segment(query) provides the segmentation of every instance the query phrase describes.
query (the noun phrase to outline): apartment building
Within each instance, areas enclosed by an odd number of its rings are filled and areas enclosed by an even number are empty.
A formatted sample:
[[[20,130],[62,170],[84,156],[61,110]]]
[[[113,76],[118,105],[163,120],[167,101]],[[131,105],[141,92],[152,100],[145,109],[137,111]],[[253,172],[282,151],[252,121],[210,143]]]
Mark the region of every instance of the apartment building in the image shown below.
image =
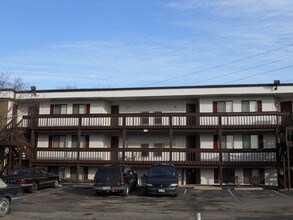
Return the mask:
[[[8,111],[7,124],[2,132],[11,133],[1,140],[2,156],[2,171],[7,171],[20,166],[42,166],[63,177],[84,180],[92,180],[98,166],[110,163],[131,164],[142,178],[150,165],[160,163],[173,163],[180,174],[180,184],[196,184],[211,185],[240,184],[244,185],[259,184],[274,186],[290,186],[291,162],[289,149],[292,144],[288,135],[291,131],[292,119],[293,84],[281,84],[276,81],[272,84],[171,87],[104,89],[39,90],[32,87],[31,91],[5,91],[5,107]]]

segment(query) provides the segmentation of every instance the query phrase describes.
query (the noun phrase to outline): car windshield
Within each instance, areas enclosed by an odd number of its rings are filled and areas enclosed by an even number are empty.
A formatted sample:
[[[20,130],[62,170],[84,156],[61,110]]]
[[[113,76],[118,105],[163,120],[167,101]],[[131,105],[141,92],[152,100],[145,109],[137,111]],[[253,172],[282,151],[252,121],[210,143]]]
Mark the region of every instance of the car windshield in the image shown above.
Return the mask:
[[[118,167],[102,167],[98,169],[96,173],[96,176],[99,177],[107,177],[120,176],[121,174],[120,168]]]
[[[173,167],[163,166],[159,166],[157,167],[152,167],[149,172],[149,177],[176,177],[176,173],[174,168]]]
[[[16,169],[18,170],[14,170],[9,173],[9,175],[31,175],[32,174],[32,170],[28,169]]]

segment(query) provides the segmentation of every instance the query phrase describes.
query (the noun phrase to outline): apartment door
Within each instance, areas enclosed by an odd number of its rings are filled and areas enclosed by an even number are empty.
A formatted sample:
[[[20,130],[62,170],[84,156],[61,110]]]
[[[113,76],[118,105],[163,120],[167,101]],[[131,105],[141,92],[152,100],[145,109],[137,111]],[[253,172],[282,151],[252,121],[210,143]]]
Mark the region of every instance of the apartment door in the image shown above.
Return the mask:
[[[234,184],[235,180],[234,182],[235,176],[235,169],[233,168],[224,168],[223,171],[223,183],[228,184]]]
[[[117,136],[111,136],[111,149],[118,149],[119,147],[119,137]],[[111,160],[117,161],[118,159],[118,151],[115,151],[111,152]]]
[[[199,174],[199,169],[191,168],[193,169],[186,169],[186,184],[199,184],[198,180],[197,182]]]
[[[196,147],[196,136],[192,135],[188,135],[190,136],[186,136],[186,148],[189,149],[195,149]],[[200,156],[198,155],[194,152],[188,152],[187,155],[187,160],[190,161],[195,161],[199,159],[200,158],[196,156]]]
[[[119,113],[119,105],[112,105],[111,108],[111,115],[116,115],[120,114]],[[113,116],[111,118],[111,126],[116,127],[118,126],[118,117],[116,116],[113,117]]]
[[[195,126],[196,124],[196,119],[195,115],[188,115],[187,118],[186,124],[190,126]],[[196,105],[194,104],[186,104],[186,113],[196,113]]]
[[[292,103],[291,101],[288,101],[284,102],[280,102],[281,112],[284,113],[288,113],[292,114]]]

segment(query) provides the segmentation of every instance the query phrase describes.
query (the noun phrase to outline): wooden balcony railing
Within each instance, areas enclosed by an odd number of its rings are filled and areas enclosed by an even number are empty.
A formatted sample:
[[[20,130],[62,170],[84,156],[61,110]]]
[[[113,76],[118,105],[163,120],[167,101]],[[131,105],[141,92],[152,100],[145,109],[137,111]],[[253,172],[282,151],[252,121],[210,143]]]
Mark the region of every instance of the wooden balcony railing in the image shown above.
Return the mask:
[[[135,148],[125,148],[127,149],[120,148],[116,149],[106,148],[50,148],[52,149],[44,148],[36,148],[34,154],[33,162],[51,164],[72,164],[76,163],[88,165],[90,164],[121,163],[141,165],[145,165],[159,163],[172,163],[176,165],[189,166],[221,166],[219,165],[228,166],[274,166],[277,162],[277,158],[276,149],[235,149],[231,150],[197,149],[189,149],[169,148],[157,149],[153,148],[149,149]]]
[[[29,127],[39,129],[60,129],[64,128],[66,129],[73,128],[108,129],[135,128],[139,129],[144,128],[181,128],[204,129],[208,129],[225,128],[229,129],[238,128],[275,128],[282,125],[287,124],[290,119],[292,123],[292,120],[289,113],[271,112],[251,113],[158,113],[153,113],[143,114],[139,113],[135,114],[117,114],[119,115],[103,114],[77,115],[48,115],[24,116],[23,120],[16,126],[25,128]]]

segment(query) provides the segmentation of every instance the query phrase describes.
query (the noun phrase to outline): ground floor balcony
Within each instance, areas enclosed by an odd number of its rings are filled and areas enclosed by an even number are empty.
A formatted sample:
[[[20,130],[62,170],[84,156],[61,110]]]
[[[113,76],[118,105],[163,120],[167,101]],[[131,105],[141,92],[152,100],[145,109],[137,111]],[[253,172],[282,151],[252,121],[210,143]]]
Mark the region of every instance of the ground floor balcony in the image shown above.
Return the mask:
[[[208,149],[187,149],[173,148],[153,149],[131,148],[118,148],[116,149],[110,148],[35,148],[33,154],[32,163],[36,165],[71,165],[78,164],[81,166],[96,166],[100,164],[117,163],[131,164],[137,166],[147,166],[159,163],[172,163],[179,167],[217,167],[221,166],[226,167],[271,167],[277,165],[277,154],[276,149],[224,149],[220,150]]]

